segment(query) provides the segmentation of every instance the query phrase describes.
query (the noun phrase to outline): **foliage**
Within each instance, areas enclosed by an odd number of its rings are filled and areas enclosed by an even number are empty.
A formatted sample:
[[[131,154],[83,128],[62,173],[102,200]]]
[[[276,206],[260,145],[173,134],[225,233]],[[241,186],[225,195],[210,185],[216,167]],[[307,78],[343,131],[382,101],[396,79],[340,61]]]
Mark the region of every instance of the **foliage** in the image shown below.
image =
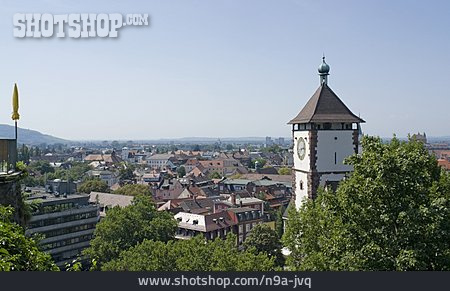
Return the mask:
[[[135,196],[142,195],[151,196],[151,192],[150,189],[148,185],[138,184],[127,184],[123,186],[112,192],[115,194],[119,194],[131,196]]]
[[[175,232],[177,228],[177,224],[172,215],[167,212],[161,212],[157,211],[154,204],[149,196],[145,195],[138,195],[133,200],[132,205],[122,208],[117,206],[107,211],[107,215],[98,223],[90,247],[84,252],[92,258],[90,259],[95,259],[99,266],[102,264],[118,257],[120,252],[128,249],[143,241],[144,239],[166,241],[173,239]]]
[[[90,194],[92,192],[109,192],[109,188],[106,182],[103,181],[98,179],[90,179],[92,180],[87,180],[80,185],[78,189],[78,192]]]
[[[19,206],[22,210],[22,213],[23,225],[26,225],[31,218],[33,214],[37,212],[40,208],[42,203],[42,199],[34,199],[30,201],[26,202],[25,202],[28,198],[30,195],[30,193],[24,192],[21,193],[22,198]]]
[[[49,162],[40,160],[30,164],[30,168],[31,170],[35,170],[38,172],[42,175],[49,173],[53,173],[55,170],[50,164]]]
[[[28,175],[28,170],[26,164],[22,161],[20,161],[16,163],[16,169],[17,171],[21,171],[22,173],[22,177],[24,177]]]
[[[88,172],[91,168],[88,163],[78,162],[73,162],[66,165],[70,168],[66,169],[62,168],[53,168],[48,162],[44,161],[37,161],[29,164],[28,167],[29,172],[34,174],[25,178],[23,182],[26,186],[44,186],[46,180],[61,179],[68,179],[72,181],[76,181],[81,180],[85,177],[86,172]]]
[[[282,151],[281,147],[278,145],[273,145],[271,146],[262,148],[261,150],[262,152],[279,153]]]
[[[170,241],[166,243],[158,241],[145,240],[140,244],[126,251],[122,252],[119,258],[108,263],[103,266],[102,270],[131,271],[272,271],[276,269],[274,259],[270,258],[264,253],[256,253],[253,249],[246,251],[239,251],[236,246],[236,237],[233,235],[229,235],[226,240],[218,238],[213,241],[206,242],[202,236],[198,236],[189,240]]]
[[[23,228],[11,221],[13,211],[12,207],[8,207],[0,206],[0,271],[59,271],[58,267],[56,266],[49,255],[38,250],[36,241],[25,236]]]
[[[266,201],[266,194],[263,192],[261,191],[256,195],[256,199],[257,198],[261,200]]]
[[[252,160],[250,164],[251,169],[252,168],[256,168],[256,163],[258,168],[262,168],[266,165],[267,161],[265,159],[261,158],[257,158],[257,159]]]
[[[222,177],[222,175],[217,172],[214,172],[210,174],[209,177],[211,179],[221,179]]]
[[[78,258],[74,260],[70,263],[67,263],[65,267],[65,271],[73,271],[78,272],[83,270],[83,268],[82,264],[79,260],[79,258]]]
[[[291,169],[286,167],[283,167],[279,169],[278,172],[279,175],[290,175],[291,173]]]
[[[121,166],[120,170],[119,168],[119,181],[121,184],[125,181],[133,180],[135,178],[134,173],[135,168],[132,164],[126,163],[123,163]]]
[[[73,181],[81,180],[90,169],[91,171],[91,167],[89,164],[82,162],[72,162],[69,169],[67,171],[66,169],[67,173],[66,175],[62,175],[58,178],[68,177],[67,176]]]
[[[177,168],[177,173],[179,178],[180,176],[180,178],[185,176],[186,174],[186,170],[184,166],[181,166]]]
[[[290,208],[288,227],[283,238],[285,244],[292,252],[287,262],[290,270],[450,270],[450,176],[440,169],[434,156],[430,155],[421,143],[415,141],[401,142],[395,138],[389,143],[383,144],[380,138],[367,137],[362,140],[363,150],[362,154],[351,157],[346,161],[354,167],[354,172],[346,179],[341,182],[336,193],[324,192],[320,193],[315,201],[305,201],[300,211]]]
[[[246,250],[252,250],[257,253],[263,253],[267,254],[270,258],[274,258],[277,266],[284,266],[284,258],[281,252],[282,246],[280,240],[276,231],[272,229],[267,225],[263,224],[259,224],[252,229],[249,235],[246,239],[243,244]]]
[[[284,206],[280,206],[276,212],[275,215],[275,230],[277,233],[278,238],[281,238],[283,234],[283,226],[284,224],[283,219],[283,215],[285,211],[285,207]]]
[[[236,174],[229,176],[228,179],[238,179],[242,178],[243,175],[240,173],[236,173]]]

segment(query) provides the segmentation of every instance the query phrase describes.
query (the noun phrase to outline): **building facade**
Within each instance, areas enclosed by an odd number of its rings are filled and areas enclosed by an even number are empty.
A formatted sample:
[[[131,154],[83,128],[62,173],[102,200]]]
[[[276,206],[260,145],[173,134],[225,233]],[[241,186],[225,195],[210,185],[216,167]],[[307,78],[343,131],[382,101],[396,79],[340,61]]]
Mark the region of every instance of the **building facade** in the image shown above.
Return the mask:
[[[332,90],[327,83],[329,72],[329,67],[324,58],[319,68],[320,86],[295,118],[288,123],[292,125],[292,132],[294,144],[294,163],[293,170],[294,180],[293,187],[295,195],[295,205],[297,209],[301,206],[303,199],[315,199],[319,187],[330,187],[335,189],[340,181],[352,170],[351,166],[343,163],[344,159],[358,152],[360,124],[365,121],[353,114]]]
[[[63,268],[68,263],[75,259],[80,258],[82,261],[86,259],[82,254],[82,250],[89,246],[97,223],[100,219],[99,206],[89,202],[90,195],[79,194],[57,195],[42,192],[32,193],[26,202],[30,204],[36,204],[37,208],[33,213],[31,218],[28,222],[25,234],[29,236],[37,234],[43,235],[43,239],[39,241],[39,245],[40,249],[50,254],[58,267]]]

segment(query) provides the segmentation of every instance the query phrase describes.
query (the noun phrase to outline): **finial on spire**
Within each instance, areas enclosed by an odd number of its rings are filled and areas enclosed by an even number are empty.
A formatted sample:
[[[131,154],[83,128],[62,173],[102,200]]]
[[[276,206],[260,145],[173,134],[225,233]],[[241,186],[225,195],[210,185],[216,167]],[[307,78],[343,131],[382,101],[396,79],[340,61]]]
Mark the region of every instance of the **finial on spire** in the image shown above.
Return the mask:
[[[322,63],[319,67],[318,70],[320,77],[320,84],[327,84],[327,77],[329,74],[330,67],[325,61],[325,55],[323,52]]]

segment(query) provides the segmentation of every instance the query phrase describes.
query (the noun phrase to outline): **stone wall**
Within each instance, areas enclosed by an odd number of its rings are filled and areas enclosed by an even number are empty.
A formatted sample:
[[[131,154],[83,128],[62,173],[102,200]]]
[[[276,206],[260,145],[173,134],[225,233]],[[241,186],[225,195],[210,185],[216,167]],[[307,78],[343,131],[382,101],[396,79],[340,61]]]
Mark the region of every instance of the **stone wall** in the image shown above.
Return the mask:
[[[0,176],[0,205],[11,206],[14,208],[14,220],[21,225],[25,225],[25,217],[24,204],[23,199],[21,193],[20,180],[21,176],[18,172],[12,174]]]

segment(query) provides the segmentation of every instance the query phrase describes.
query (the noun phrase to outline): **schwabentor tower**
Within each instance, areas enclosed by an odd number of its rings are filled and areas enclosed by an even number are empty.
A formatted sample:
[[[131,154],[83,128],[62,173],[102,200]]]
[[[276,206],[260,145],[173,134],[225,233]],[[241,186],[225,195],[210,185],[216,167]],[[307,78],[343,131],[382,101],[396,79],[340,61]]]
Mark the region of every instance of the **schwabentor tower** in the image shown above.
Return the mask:
[[[339,181],[343,179],[348,172],[352,171],[352,166],[343,164],[343,160],[353,154],[358,152],[360,124],[366,121],[353,114],[328,85],[328,77],[330,68],[324,58],[318,70],[320,78],[320,86],[295,118],[287,124],[292,124],[292,128],[294,144],[294,162],[293,171],[295,176],[294,181],[295,204],[297,209],[301,206],[302,200],[306,198],[315,199],[319,187],[330,187],[335,189]]]

